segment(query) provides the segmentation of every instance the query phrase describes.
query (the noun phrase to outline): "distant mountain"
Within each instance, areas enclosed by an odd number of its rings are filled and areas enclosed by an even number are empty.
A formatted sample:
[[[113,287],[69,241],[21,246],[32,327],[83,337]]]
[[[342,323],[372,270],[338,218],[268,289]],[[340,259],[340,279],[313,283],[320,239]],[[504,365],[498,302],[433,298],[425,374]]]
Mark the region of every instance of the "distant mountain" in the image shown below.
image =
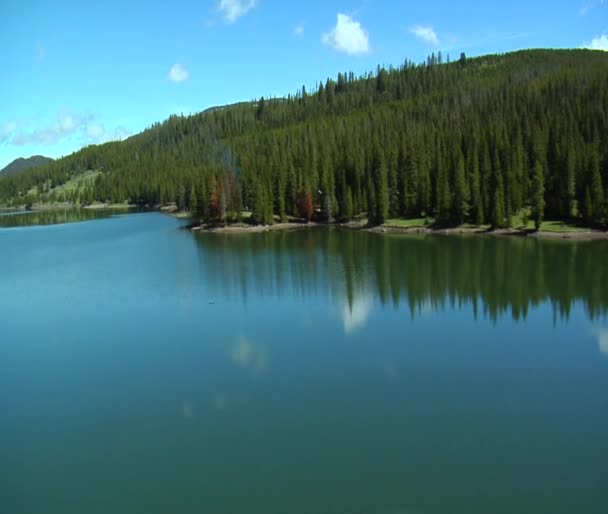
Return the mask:
[[[53,161],[53,159],[43,156],[37,155],[27,158],[17,158],[5,167],[0,170],[0,176],[13,176],[30,169],[47,164]]]

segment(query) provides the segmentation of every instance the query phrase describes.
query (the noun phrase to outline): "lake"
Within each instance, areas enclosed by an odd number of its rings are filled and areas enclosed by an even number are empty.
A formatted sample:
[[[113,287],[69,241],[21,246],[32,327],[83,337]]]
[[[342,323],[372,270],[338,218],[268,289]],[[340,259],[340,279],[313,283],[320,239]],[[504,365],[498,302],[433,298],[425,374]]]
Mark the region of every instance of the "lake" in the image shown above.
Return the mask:
[[[82,223],[1,229],[0,238],[0,513],[109,514],[203,513],[218,514],[396,514],[606,513],[608,500],[608,241],[542,241],[531,238],[404,236],[321,228],[254,234],[192,234],[173,218],[150,213],[99,219]]]

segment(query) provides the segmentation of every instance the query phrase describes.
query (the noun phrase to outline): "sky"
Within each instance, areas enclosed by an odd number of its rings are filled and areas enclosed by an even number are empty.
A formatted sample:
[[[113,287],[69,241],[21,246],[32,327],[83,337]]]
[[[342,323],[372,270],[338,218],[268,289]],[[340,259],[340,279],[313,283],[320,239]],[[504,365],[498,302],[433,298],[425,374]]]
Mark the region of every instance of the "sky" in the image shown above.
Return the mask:
[[[264,97],[283,96],[306,87],[314,90],[318,81],[352,70],[358,75],[375,70],[379,64],[398,66],[408,59],[420,63],[433,51],[456,58],[463,52],[472,56],[529,48],[591,48],[608,51],[608,0],[512,0],[508,2],[371,0],[310,0],[306,2],[288,2],[280,0],[210,0],[161,2],[117,0],[86,2],[79,0],[0,0],[0,61],[4,70],[0,82],[0,169],[16,158],[39,154],[55,158],[69,154],[86,145],[123,139],[175,114],[190,114],[215,106]]]

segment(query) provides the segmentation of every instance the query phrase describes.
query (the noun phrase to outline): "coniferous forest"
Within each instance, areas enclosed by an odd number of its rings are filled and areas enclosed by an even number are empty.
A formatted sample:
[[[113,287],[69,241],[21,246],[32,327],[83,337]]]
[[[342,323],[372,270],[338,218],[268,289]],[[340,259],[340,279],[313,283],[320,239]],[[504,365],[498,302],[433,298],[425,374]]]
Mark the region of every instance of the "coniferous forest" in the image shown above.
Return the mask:
[[[381,68],[360,78],[349,72],[319,83],[314,91],[301,90],[285,98],[270,98],[211,109],[192,116],[173,116],[124,141],[91,146],[49,164],[0,181],[0,203],[9,206],[36,202],[115,203],[127,202],[149,207],[173,203],[203,222],[237,222],[245,211],[250,211],[252,222],[268,224],[290,218],[344,221],[364,214],[373,225],[391,218],[427,217],[439,225],[488,224],[495,228],[509,227],[513,216],[524,209],[538,227],[544,218],[595,226],[608,223],[608,53],[586,50],[532,50],[470,59],[463,54],[456,61],[435,53],[420,65],[407,61],[399,68]],[[57,187],[89,169],[100,172],[94,182],[83,190],[70,190]]]

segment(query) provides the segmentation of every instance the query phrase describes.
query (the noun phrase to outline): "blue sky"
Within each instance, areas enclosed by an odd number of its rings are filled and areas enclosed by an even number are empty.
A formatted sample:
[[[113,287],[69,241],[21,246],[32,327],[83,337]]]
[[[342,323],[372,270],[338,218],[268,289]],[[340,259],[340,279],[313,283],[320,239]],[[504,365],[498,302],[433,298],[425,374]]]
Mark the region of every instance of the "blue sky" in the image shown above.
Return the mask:
[[[54,0],[1,0],[0,5],[0,55],[4,71],[0,84],[0,168],[17,157],[41,154],[60,158],[88,144],[127,137],[174,113],[197,112],[211,106],[295,92],[303,86],[313,89],[317,81],[344,71],[363,73],[375,69],[378,64],[399,65],[407,58],[419,62],[434,50],[457,57],[463,50],[470,56],[528,48],[575,48],[584,46],[608,50],[608,0],[592,0],[481,2],[471,0],[422,2],[375,0],[286,2],[279,0],[212,0],[162,2],[115,0],[93,2]]]

